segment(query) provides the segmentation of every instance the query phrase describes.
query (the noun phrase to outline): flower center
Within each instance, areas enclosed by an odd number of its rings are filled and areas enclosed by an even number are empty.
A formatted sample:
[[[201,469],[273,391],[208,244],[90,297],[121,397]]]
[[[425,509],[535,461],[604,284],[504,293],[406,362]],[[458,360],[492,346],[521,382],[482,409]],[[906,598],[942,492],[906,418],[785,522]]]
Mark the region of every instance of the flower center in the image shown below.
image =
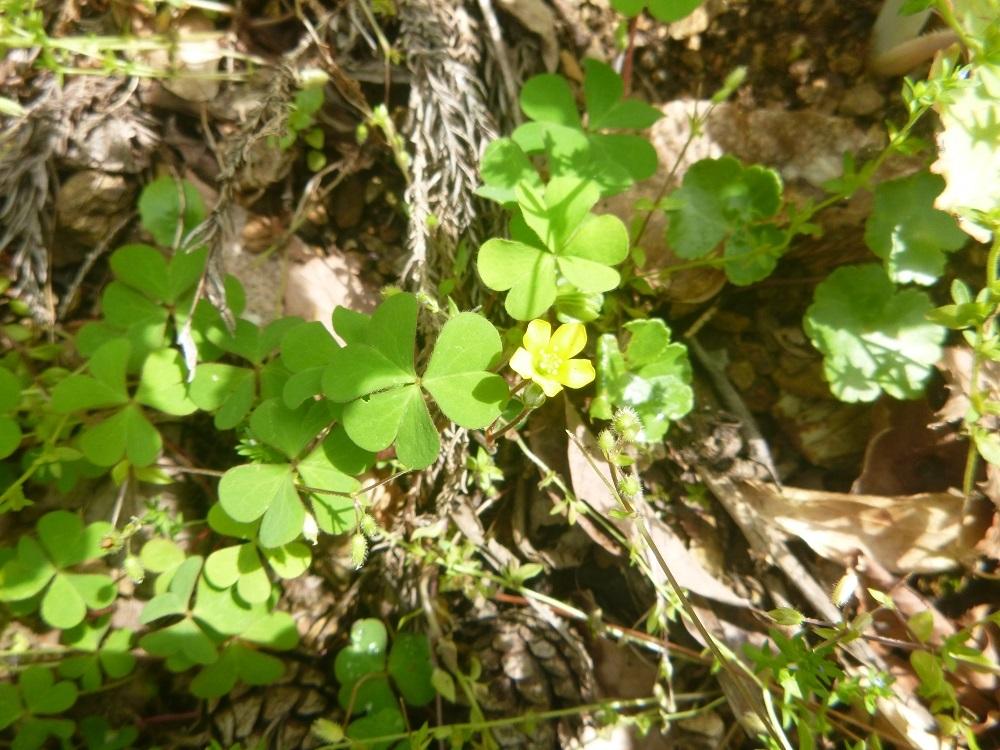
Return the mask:
[[[563,358],[547,349],[539,353],[536,364],[536,368],[541,375],[548,377],[554,377],[558,372],[563,362]]]

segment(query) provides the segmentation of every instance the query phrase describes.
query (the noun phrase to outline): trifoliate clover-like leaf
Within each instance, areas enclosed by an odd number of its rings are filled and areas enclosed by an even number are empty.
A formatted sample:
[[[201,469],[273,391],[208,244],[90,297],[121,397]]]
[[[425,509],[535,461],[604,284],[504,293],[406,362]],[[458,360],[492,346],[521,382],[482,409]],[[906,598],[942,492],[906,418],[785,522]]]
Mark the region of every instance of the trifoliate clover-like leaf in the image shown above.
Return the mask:
[[[508,292],[504,308],[517,320],[529,320],[540,316],[555,302],[561,277],[583,293],[602,293],[616,288],[620,281],[619,273],[612,267],[626,258],[628,253],[628,232],[618,217],[589,213],[600,195],[593,184],[565,178],[555,178],[541,192],[523,184],[516,187],[519,211],[511,221],[511,240],[490,239],[480,249],[477,265],[482,281],[491,289]]]
[[[131,652],[132,630],[125,629],[110,630],[110,615],[104,615],[91,623],[85,622],[63,632],[61,641],[66,645],[82,654],[64,657],[58,667],[60,675],[77,680],[85,690],[95,690],[103,684],[104,678],[118,679],[130,674],[137,660]]]
[[[65,511],[53,511],[40,518],[37,525],[38,541],[29,535],[19,538],[15,556],[0,567],[0,601],[18,602],[32,599],[37,596],[42,619],[51,626],[63,629],[72,628],[83,620],[88,609],[100,609],[111,604],[118,592],[110,576],[92,573],[78,573],[68,570],[73,566],[105,555],[107,551],[101,546],[102,539],[113,530],[107,522],[96,522],[85,527],[77,516]]]
[[[624,326],[630,337],[623,353],[614,334],[604,334],[598,339],[597,358],[597,395],[591,406],[591,415],[603,419],[611,419],[614,411],[621,407],[631,407],[638,415],[643,426],[636,439],[642,442],[656,442],[662,439],[672,422],[685,416],[693,407],[692,375],[686,348],[683,344],[671,341],[671,331],[661,319],[633,320]]]
[[[388,657],[387,670],[405,701],[412,706],[424,706],[431,702],[436,694],[431,679],[434,669],[428,637],[421,633],[400,632],[395,636]]]
[[[556,177],[568,177],[595,183],[604,197],[623,191],[636,181],[645,179],[655,172],[657,162],[656,151],[647,140],[637,136],[605,133],[609,129],[644,129],[662,116],[658,110],[637,100],[621,100],[623,88],[620,78],[608,65],[589,59],[585,64],[584,95],[589,110],[586,125],[577,111],[574,95],[565,78],[547,73],[528,80],[522,88],[520,101],[522,109],[530,120],[516,129],[510,139],[528,155],[545,153],[549,161],[549,173]],[[498,156],[511,151],[505,146],[491,155],[484,179],[492,197],[509,201],[514,177],[520,174],[532,183],[538,178],[527,175],[523,159],[514,155],[508,169],[502,169]]]
[[[251,685],[266,685],[277,681],[284,673],[284,666],[282,661],[276,657],[256,650],[239,643],[233,643],[224,648],[218,660],[204,667],[192,681],[190,689],[195,696],[203,699],[216,698],[229,693],[239,681]]]
[[[947,253],[961,248],[968,239],[951,215],[934,207],[935,200],[946,187],[943,177],[925,172],[919,172],[910,176],[881,183],[875,188],[873,208],[865,227],[865,242],[876,255],[883,259],[889,278],[898,283],[933,284],[944,272]]]
[[[840,267],[817,287],[812,305],[807,310],[804,322],[806,333],[824,356],[824,373],[835,396],[846,402],[873,401],[883,392],[900,399],[917,398],[923,391],[924,383],[941,355],[941,346],[947,329],[928,321],[927,316],[934,306],[926,293],[915,290],[897,290],[878,264]]]
[[[440,447],[439,436],[424,399],[423,389],[433,396],[444,414],[461,426],[473,429],[484,427],[496,419],[507,396],[506,383],[498,376],[485,370],[499,356],[502,346],[498,332],[484,319],[472,313],[460,314],[446,323],[435,346],[428,369],[422,379],[417,376],[413,363],[418,305],[414,295],[399,293],[384,301],[373,314],[367,325],[368,343],[353,343],[333,353],[331,363],[323,377],[324,394],[332,400],[344,404],[343,425],[351,440],[366,451],[377,452],[395,443],[399,461],[410,468],[425,468],[437,457]],[[477,341],[464,340],[471,335],[478,337]]]

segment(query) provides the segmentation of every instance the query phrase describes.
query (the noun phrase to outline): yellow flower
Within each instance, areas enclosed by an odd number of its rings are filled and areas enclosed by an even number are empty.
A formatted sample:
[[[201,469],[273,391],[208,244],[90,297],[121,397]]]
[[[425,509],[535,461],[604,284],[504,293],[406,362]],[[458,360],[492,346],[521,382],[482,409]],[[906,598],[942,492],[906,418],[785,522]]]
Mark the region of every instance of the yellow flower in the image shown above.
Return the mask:
[[[595,369],[588,359],[571,359],[584,348],[587,338],[585,326],[579,323],[562,324],[553,334],[549,323],[538,318],[529,323],[523,339],[523,346],[516,351],[510,361],[511,368],[524,378],[535,381],[549,398],[561,392],[563,386],[571,388],[582,388],[595,379]]]

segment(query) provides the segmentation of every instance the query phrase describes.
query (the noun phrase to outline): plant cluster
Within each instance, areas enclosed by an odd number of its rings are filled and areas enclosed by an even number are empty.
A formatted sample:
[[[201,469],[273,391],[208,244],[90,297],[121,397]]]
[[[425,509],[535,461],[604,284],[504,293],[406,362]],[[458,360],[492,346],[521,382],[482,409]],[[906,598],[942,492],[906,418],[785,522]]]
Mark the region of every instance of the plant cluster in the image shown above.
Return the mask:
[[[235,278],[226,280],[227,316],[200,294],[209,251],[192,240],[207,211],[193,185],[161,177],[145,186],[137,208],[148,242],[128,244],[110,254],[112,279],[101,294],[101,316],[58,343],[40,342],[23,321],[5,324],[2,335],[13,344],[0,361],[0,513],[29,509],[47,484],[61,493],[106,474],[124,497],[137,487],[170,483],[165,453],[198,415],[236,446],[203,519],[211,545],[177,543],[179,522],[152,507],[123,526],[60,509],[43,514],[13,548],[0,549],[0,601],[15,618],[33,617],[61,632],[58,664],[20,669],[10,684],[0,684],[0,730],[15,727],[15,750],[28,750],[78,734],[87,747],[128,747],[135,729],[110,727],[99,718],[61,719],[82,694],[128,678],[135,666],[134,645],[175,673],[191,673],[190,691],[200,699],[225,695],[238,684],[270,685],[285,671],[281,655],[299,644],[294,620],[278,607],[282,583],[309,571],[318,535],[347,535],[358,567],[383,533],[370,511],[367,480],[374,466],[391,478],[428,468],[439,459],[445,427],[484,431],[483,446],[467,466],[484,494],[503,478],[490,453],[497,437],[513,432],[547,398],[596,383],[589,416],[610,423],[600,442],[625,517],[642,489],[633,454],[663,441],[693,406],[692,371],[685,346],[660,316],[647,277],[699,266],[721,268],[732,285],[751,285],[770,275],[798,236],[818,231],[814,219],[823,209],[865,189],[874,195],[864,234],[872,262],[838,268],[817,286],[803,328],[824,358],[824,371],[834,395],[847,402],[920,396],[950,329],[961,331],[976,356],[966,429],[972,439],[965,492],[972,492],[977,455],[1000,465],[999,406],[979,381],[985,361],[1000,361],[997,323],[1000,214],[995,204],[940,208],[954,181],[925,169],[895,180],[877,182],[878,167],[893,153],[926,153],[911,133],[919,119],[936,106],[949,128],[970,124],[968,99],[995,101],[997,27],[974,13],[947,16],[969,41],[969,65],[943,65],[929,82],[906,84],[907,120],[878,157],[860,167],[850,159],[822,202],[791,204],[775,170],[725,157],[694,163],[675,190],[641,209],[632,224],[598,210],[601,199],[622,193],[658,170],[656,151],[640,133],[660,119],[660,111],[626,95],[623,79],[601,61],[585,61],[581,113],[571,82],[550,73],[526,81],[519,100],[528,121],[484,150],[480,195],[501,204],[508,218],[507,236],[487,239],[474,256],[480,281],[499,296],[481,311],[464,311],[391,288],[371,315],[337,307],[330,326],[286,316],[262,325],[242,317],[246,295]],[[329,741],[366,740],[387,748],[410,731],[404,707],[421,707],[476,679],[439,668],[425,635],[399,630],[391,641],[380,620],[359,620],[334,665],[345,726],[327,722],[316,727]],[[858,624],[824,633],[817,648],[802,634],[773,633],[777,649],[748,652],[759,673],[783,690],[783,720],[818,738],[829,730],[823,711],[809,717],[804,707],[860,701],[868,710],[886,686],[882,675],[851,676],[834,659],[836,645],[864,629]],[[926,646],[923,623],[913,621],[913,664],[924,698],[962,734],[969,730],[945,674],[974,660],[967,631],[936,650]],[[951,286],[952,304],[936,307],[932,288],[945,276],[949,257],[968,243],[955,214],[992,234],[985,285],[977,291],[958,279]],[[520,590],[541,568],[522,564],[491,580],[469,561],[472,545],[439,538],[436,550],[454,588],[478,592],[486,583]],[[324,168],[322,131],[315,127],[324,89],[307,84],[295,97],[279,147],[305,141],[311,170]],[[683,264],[647,270],[641,242],[648,212],[666,213],[668,244]],[[119,567],[145,598],[138,633],[110,625]],[[689,0],[615,1],[629,17],[647,9],[663,21],[679,19],[699,5]],[[381,109],[372,118],[406,168],[402,142]],[[579,504],[563,486],[567,517],[575,518]],[[740,82],[736,75],[712,101],[722,102]],[[426,727],[408,741],[418,747],[432,738]],[[597,334],[591,362],[587,326]]]

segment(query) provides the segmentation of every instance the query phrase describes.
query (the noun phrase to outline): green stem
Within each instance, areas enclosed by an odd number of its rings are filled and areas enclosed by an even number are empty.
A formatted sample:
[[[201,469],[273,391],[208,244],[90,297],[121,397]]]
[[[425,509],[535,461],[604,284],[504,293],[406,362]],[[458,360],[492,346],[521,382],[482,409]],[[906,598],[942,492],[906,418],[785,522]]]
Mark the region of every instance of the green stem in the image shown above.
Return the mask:
[[[617,713],[628,710],[640,710],[647,712],[656,709],[659,703],[657,697],[651,697],[623,700],[611,700],[536,713],[529,712],[519,716],[471,722],[456,723],[434,727],[431,732],[437,733],[446,730],[450,732],[482,732],[490,729],[593,713],[598,712],[612,712]],[[725,698],[719,698],[703,706],[670,714],[656,714],[668,721],[690,718],[711,710],[723,703]],[[389,744],[411,738],[412,732],[403,732],[372,738],[365,738],[364,745]],[[346,739],[339,742],[322,746],[322,750],[335,750],[354,746],[354,740]]]

